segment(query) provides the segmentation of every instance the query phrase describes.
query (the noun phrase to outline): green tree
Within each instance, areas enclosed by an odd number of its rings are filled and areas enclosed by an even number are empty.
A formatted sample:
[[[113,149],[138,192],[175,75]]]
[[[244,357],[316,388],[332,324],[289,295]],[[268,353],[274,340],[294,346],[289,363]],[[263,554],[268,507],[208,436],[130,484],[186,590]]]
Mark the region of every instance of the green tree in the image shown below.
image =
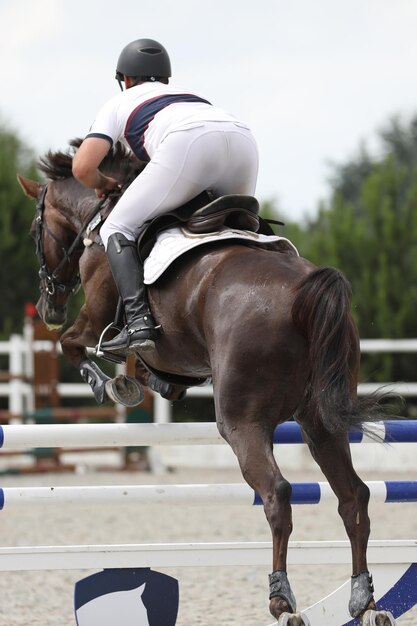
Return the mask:
[[[24,312],[24,302],[29,301],[36,301],[38,297],[37,265],[34,256],[34,245],[29,236],[29,229],[34,216],[34,207],[33,202],[24,196],[16,178],[17,173],[33,178],[37,178],[35,158],[30,150],[23,143],[14,131],[7,128],[4,124],[0,124],[0,281],[1,287],[0,310],[0,334],[4,337],[8,337],[11,332],[21,332]]]
[[[417,117],[407,127],[395,119],[381,133],[382,150],[378,157],[371,158],[363,148],[355,160],[334,168],[330,200],[321,206],[317,216],[306,224],[295,235],[295,241],[303,255],[320,265],[329,264],[340,268],[351,281],[353,289],[353,310],[362,338],[400,338],[415,337],[417,331]],[[415,356],[386,354],[364,359],[363,377],[383,381],[412,379],[415,371]]]

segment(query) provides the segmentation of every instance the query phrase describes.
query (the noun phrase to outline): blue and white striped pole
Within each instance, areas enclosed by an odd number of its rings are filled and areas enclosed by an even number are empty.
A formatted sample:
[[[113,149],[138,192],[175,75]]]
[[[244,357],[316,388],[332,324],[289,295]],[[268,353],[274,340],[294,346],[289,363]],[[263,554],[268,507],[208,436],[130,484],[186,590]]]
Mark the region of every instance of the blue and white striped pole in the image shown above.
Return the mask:
[[[263,504],[260,498],[245,482],[235,484],[201,484],[153,485],[72,486],[46,487],[7,487],[0,490],[0,510],[8,510],[19,504],[32,504],[39,505],[69,503],[74,504],[113,504],[130,503],[153,504],[188,505],[217,504],[256,505]],[[376,502],[394,503],[403,502],[417,502],[417,481],[371,481],[366,483],[370,489],[372,500]],[[292,483],[291,504],[316,504],[335,497],[327,482],[318,482],[314,483]]]

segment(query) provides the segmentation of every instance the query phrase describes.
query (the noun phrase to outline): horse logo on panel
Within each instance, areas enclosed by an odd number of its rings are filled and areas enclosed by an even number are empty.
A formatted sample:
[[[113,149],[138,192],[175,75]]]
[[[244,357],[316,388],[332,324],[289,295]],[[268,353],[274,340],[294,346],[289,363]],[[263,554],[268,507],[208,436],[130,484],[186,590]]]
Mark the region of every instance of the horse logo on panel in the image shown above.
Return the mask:
[[[77,626],[112,626],[116,625],[121,626],[175,626],[178,612],[179,600],[178,581],[174,578],[147,568],[133,569],[109,569],[87,577],[77,582],[75,586],[75,614]]]

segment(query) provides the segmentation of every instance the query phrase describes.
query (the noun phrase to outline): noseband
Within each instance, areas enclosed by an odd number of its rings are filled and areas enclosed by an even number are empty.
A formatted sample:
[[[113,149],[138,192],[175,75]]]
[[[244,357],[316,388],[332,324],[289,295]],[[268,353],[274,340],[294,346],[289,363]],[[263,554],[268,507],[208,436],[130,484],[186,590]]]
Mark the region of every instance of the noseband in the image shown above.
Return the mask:
[[[67,249],[61,240],[55,236],[46,223],[44,219],[45,199],[48,188],[46,184],[39,197],[36,205],[35,226],[35,236],[36,254],[40,265],[39,276],[45,287],[47,301],[56,308],[58,308],[49,300],[49,296],[53,296],[57,292],[72,294],[76,292],[80,285],[80,277],[78,273],[72,281],[64,282],[59,280],[59,274],[65,264],[70,262],[72,255],[80,246],[82,231],[78,234],[71,246]],[[58,244],[62,251],[62,258],[55,269],[52,271],[48,268],[44,251],[43,236],[44,232]]]

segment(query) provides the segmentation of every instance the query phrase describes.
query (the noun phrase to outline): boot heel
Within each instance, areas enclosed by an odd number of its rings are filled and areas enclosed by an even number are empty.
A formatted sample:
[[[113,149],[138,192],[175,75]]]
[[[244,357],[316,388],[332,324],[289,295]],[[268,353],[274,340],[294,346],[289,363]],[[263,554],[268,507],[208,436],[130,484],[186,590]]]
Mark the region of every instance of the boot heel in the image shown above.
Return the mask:
[[[133,340],[130,344],[127,350],[128,355],[137,351],[149,351],[155,349],[155,342],[151,339],[141,339],[143,340],[137,339],[139,340]]]

